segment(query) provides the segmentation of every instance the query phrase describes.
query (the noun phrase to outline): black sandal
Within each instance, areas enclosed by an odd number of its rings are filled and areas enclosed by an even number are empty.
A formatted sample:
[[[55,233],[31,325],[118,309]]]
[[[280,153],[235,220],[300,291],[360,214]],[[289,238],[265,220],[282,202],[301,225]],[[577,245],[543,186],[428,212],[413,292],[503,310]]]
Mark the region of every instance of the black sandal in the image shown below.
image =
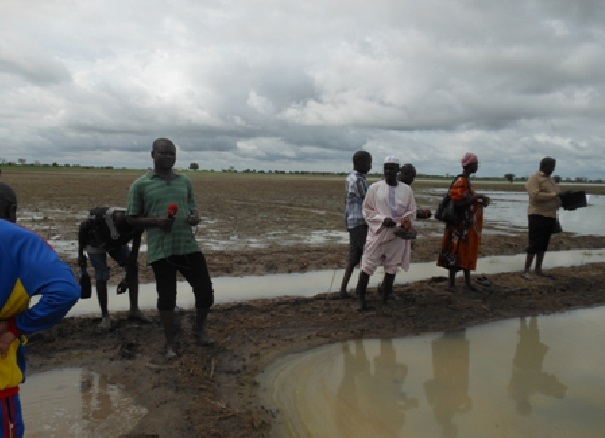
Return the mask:
[[[476,281],[479,285],[487,287],[490,287],[492,283],[491,282],[488,277],[482,276],[476,278]]]

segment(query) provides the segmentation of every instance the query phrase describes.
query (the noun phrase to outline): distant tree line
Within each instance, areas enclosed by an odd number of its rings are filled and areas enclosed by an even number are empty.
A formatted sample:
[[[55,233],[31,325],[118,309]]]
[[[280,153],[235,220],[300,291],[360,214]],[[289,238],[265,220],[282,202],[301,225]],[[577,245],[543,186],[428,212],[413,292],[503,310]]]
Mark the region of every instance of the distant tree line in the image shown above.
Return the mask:
[[[348,174],[348,172],[329,171],[283,170],[267,170],[245,169],[239,172],[233,165],[226,169],[221,169],[222,173],[269,174],[317,175],[324,175],[343,176]],[[113,166],[94,166],[82,165],[77,163],[73,164],[68,163],[62,164],[56,162],[48,163],[41,163],[37,160],[29,164],[25,158],[20,158],[15,162],[0,158],[0,165],[10,167],[10,166],[29,167],[64,167],[68,168],[72,167],[86,169],[99,169],[110,170],[116,168]],[[578,177],[572,178],[568,177],[564,179],[559,175],[554,175],[553,178],[558,184],[562,181],[568,182],[585,183],[589,182],[594,183],[604,183],[605,181],[600,178],[592,180],[586,177]],[[502,178],[511,183],[515,181],[526,181],[528,177],[518,177],[512,173],[505,173]],[[452,176],[448,174],[442,175],[422,174],[417,174],[417,179],[448,178]],[[188,169],[194,171],[200,170],[199,162],[191,162]],[[370,177],[377,178],[382,178],[382,172],[375,172],[367,175]],[[477,180],[493,180],[493,177],[476,177]],[[214,169],[207,170],[201,169],[205,171],[214,172]],[[118,169],[126,169],[126,167],[121,167]]]

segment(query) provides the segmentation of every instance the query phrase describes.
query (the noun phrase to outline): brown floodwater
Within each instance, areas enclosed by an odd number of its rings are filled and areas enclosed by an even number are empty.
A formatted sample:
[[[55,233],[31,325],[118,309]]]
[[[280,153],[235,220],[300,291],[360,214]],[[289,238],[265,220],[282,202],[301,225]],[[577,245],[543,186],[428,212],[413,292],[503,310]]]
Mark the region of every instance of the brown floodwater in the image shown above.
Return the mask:
[[[602,370],[605,359],[605,307],[553,315],[506,320],[450,333],[436,333],[402,339],[360,340],[334,344],[282,358],[269,366],[259,378],[265,405],[278,413],[272,432],[277,437],[603,437],[605,432],[605,375]]]
[[[70,368],[29,375],[25,383],[21,385],[20,394],[26,431],[25,436],[29,438],[102,437],[116,437],[129,432],[146,413],[147,409],[136,404],[120,386],[108,382],[105,376],[80,368]]]

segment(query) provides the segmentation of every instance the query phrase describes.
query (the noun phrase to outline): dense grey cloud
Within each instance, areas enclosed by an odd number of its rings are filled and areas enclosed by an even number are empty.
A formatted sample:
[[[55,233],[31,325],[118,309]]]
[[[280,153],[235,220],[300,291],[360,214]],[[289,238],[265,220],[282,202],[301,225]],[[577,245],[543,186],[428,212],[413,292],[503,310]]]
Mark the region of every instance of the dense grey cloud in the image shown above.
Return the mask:
[[[558,158],[557,172],[565,177],[602,177],[605,130],[601,122],[605,114],[605,8],[600,1],[497,1],[327,0],[310,4],[286,0],[212,1],[174,0],[79,2],[60,0],[4,1],[0,18],[0,158],[8,160],[48,161],[147,168],[151,163],[149,149],[154,138],[167,135],[178,144],[177,165],[185,167],[196,161],[203,168],[310,170],[348,171],[353,151],[365,149],[374,155],[374,170],[380,169],[383,156],[396,154],[426,174],[457,173],[461,155],[472,150],[480,157],[479,175],[531,174],[545,154]]]

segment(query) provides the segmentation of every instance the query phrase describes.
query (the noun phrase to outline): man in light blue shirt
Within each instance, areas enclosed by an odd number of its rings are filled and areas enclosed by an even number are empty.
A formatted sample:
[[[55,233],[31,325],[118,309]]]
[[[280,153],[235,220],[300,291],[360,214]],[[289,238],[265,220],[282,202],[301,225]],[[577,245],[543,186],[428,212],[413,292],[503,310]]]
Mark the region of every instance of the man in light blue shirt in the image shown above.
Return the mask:
[[[366,175],[372,167],[372,156],[366,151],[357,151],[353,156],[353,169],[347,177],[346,182],[346,196],[344,218],[345,216],[345,224],[350,237],[349,252],[348,258],[340,290],[340,295],[343,299],[349,297],[347,290],[347,286],[355,266],[359,264],[363,254],[363,248],[365,244],[368,228],[367,224],[363,216],[362,206],[368,187],[366,180]]]

